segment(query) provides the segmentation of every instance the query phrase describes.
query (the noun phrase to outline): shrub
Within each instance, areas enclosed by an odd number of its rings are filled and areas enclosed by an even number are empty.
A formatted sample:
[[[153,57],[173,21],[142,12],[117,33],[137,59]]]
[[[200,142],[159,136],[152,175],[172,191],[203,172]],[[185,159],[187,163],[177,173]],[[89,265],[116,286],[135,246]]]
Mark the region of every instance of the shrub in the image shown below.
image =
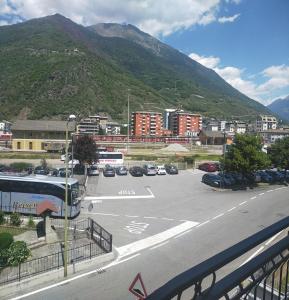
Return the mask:
[[[27,227],[31,228],[35,228],[35,224],[34,220],[32,216],[29,216],[28,223],[27,222]]]
[[[9,248],[9,247],[12,243],[13,241],[13,237],[10,233],[6,232],[2,232],[1,234],[0,232],[0,250],[3,250]]]
[[[195,157],[193,156],[185,156],[184,159],[185,162],[187,162],[187,164],[192,165],[194,165],[195,161]]]
[[[8,259],[7,261],[9,265],[16,266],[19,264],[24,262],[31,254],[31,252],[27,245],[24,241],[17,241],[12,243],[7,251],[7,255]]]
[[[3,211],[0,211],[0,225],[1,225],[5,223],[5,215]]]
[[[26,171],[28,169],[33,167],[34,166],[30,163],[24,162],[15,162],[10,164],[10,168],[14,170],[15,171],[19,172]]]
[[[20,214],[16,212],[15,212],[11,214],[10,219],[10,223],[14,226],[20,226],[21,223]]]

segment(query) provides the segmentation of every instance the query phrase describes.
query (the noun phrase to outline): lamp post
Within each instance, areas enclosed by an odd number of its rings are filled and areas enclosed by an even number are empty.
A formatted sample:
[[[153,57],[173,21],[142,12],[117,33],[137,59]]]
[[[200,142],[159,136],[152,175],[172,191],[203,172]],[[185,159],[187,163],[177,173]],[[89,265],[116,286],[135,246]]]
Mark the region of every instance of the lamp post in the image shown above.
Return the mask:
[[[129,136],[130,124],[129,126],[130,122],[129,118],[130,116],[130,106],[129,108],[130,104],[130,89],[128,89],[128,94],[127,103],[128,101],[127,107],[128,105],[127,114],[127,141],[126,150],[128,154],[129,144]]]
[[[68,202],[68,125],[70,121],[74,121],[76,118],[76,116],[74,115],[69,115],[69,116],[66,122],[66,130],[65,157],[65,169],[66,167],[65,176],[65,215],[64,234],[64,277],[67,277],[67,265],[68,239],[68,214],[67,210]]]

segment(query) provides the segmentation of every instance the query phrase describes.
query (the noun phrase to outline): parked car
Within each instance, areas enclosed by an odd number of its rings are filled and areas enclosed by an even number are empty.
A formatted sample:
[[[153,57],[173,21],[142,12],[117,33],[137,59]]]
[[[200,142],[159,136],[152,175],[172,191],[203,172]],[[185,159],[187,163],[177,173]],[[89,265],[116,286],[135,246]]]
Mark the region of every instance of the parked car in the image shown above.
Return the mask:
[[[90,176],[98,176],[99,174],[99,170],[97,166],[96,165],[92,165],[88,168],[87,173],[87,175]]]
[[[143,168],[142,168],[138,166],[134,166],[130,168],[129,171],[132,176],[137,177],[142,177],[143,175]]]
[[[279,172],[282,174],[284,181],[288,183],[289,181],[289,170],[285,171],[287,170],[283,170]]]
[[[77,164],[81,163],[78,161],[80,160],[75,159],[71,160],[68,162],[68,167],[70,168],[74,168]]]
[[[41,166],[37,166],[36,168],[35,166],[34,173],[36,175],[48,175],[49,173],[49,169],[45,168]]]
[[[284,174],[281,173],[281,172],[273,170],[266,170],[265,172],[270,176],[272,177],[274,183],[275,182],[284,182],[285,179]]]
[[[76,164],[73,169],[73,173],[76,175],[84,175],[85,173],[85,166],[81,164]]]
[[[124,166],[120,166],[116,168],[116,171],[117,175],[124,176],[122,175],[127,175],[128,171],[126,167]]]
[[[217,165],[214,163],[204,163],[200,164],[198,168],[201,170],[205,171],[206,172],[216,172],[218,169]]]
[[[222,180],[220,176],[216,174],[213,174],[207,173],[202,176],[202,182],[213,187],[221,187],[222,183]]]
[[[66,168],[59,168],[58,171],[58,176],[61,177],[66,177]],[[72,170],[68,169],[67,176],[67,177],[71,177],[72,172],[70,171]]]
[[[272,176],[269,175],[269,174],[262,170],[260,170],[255,173],[257,174],[255,175],[260,176],[261,182],[266,183],[273,183],[274,181],[272,177]]]
[[[106,177],[114,177],[115,175],[115,169],[109,165],[106,165],[104,169],[103,170],[103,175]]]
[[[160,175],[166,175],[166,171],[164,165],[158,165],[157,168],[157,174]]]
[[[166,173],[171,175],[176,174],[178,174],[178,168],[174,165],[166,164],[165,167]]]
[[[50,171],[50,175],[56,177],[60,176],[59,175],[59,169],[54,168],[56,169],[51,169]]]
[[[236,181],[233,176],[229,173],[218,173],[218,175],[221,179],[221,186],[219,187],[226,188],[230,188],[235,186],[236,185]]]
[[[60,161],[65,161],[66,159],[66,154],[62,154],[60,159],[62,160]],[[70,153],[68,153],[68,159],[71,160],[72,158],[72,154]]]
[[[144,174],[148,176],[155,176],[157,173],[157,169],[155,165],[149,164],[147,164],[143,166]]]

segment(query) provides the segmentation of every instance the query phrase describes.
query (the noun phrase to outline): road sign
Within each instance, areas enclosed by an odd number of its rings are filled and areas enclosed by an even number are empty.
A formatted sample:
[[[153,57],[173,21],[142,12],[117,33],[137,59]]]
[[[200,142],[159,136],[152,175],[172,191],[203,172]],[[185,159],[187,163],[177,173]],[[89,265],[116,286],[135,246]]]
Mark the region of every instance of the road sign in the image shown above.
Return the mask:
[[[138,273],[134,279],[132,283],[129,288],[129,291],[133,294],[138,297],[138,300],[142,300],[146,298],[147,297],[147,293],[143,282],[140,273]]]

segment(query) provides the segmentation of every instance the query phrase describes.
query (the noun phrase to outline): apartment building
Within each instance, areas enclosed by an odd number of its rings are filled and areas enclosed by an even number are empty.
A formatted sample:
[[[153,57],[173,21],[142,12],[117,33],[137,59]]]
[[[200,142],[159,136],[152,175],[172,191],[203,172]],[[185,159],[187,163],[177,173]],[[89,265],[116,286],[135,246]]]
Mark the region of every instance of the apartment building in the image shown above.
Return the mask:
[[[260,131],[273,130],[277,129],[277,120],[274,116],[268,115],[259,115],[256,120],[256,122],[255,131],[259,132]]]
[[[108,117],[97,115],[94,115],[90,116],[81,120],[77,125],[77,126],[76,130],[78,134],[85,134],[94,135],[98,135],[100,131],[100,126],[105,127],[108,119]]]
[[[171,112],[169,118],[169,123],[170,127],[169,128],[173,133],[173,135],[178,136],[195,136],[199,133],[202,128],[202,117],[201,115],[177,110],[178,111]]]
[[[133,112],[131,115],[131,134],[135,136],[160,136],[162,135],[162,131],[163,123],[162,113],[155,112],[137,111],[138,112]]]

